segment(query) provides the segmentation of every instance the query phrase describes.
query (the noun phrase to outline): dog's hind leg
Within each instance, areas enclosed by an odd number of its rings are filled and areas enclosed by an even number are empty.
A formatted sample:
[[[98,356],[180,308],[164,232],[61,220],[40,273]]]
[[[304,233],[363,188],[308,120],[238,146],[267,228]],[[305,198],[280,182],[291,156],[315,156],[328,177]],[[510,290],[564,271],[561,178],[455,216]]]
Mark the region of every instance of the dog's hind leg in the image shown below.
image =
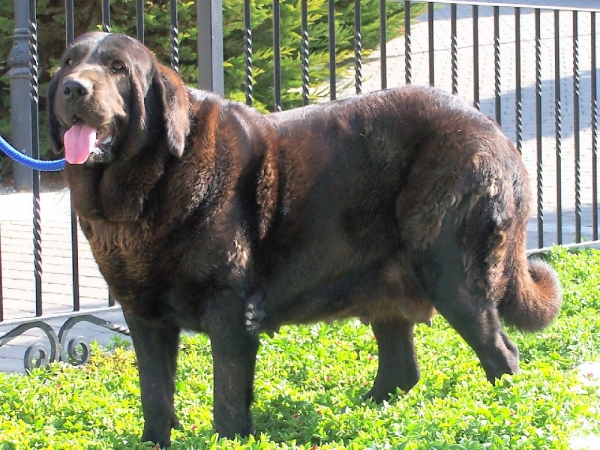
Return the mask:
[[[415,351],[413,337],[414,323],[402,318],[398,317],[372,322],[371,325],[377,340],[379,355],[379,365],[373,388],[365,395],[366,399],[371,399],[376,402],[387,400],[399,389],[406,392],[417,383],[420,377],[420,371]]]
[[[485,287],[479,285],[486,276],[483,262],[475,263],[471,270],[481,270],[481,277],[475,277],[473,282],[467,282],[467,275],[463,258],[466,250],[453,226],[448,225],[454,220],[450,217],[446,217],[441,233],[427,249],[415,251],[412,258],[415,271],[424,288],[428,292],[434,306],[463,338],[477,354],[486,373],[488,380],[492,383],[503,375],[517,373],[519,369],[519,354],[516,345],[512,343],[502,328],[496,302],[486,296]]]
[[[457,331],[476,353],[486,374],[488,380],[493,384],[505,374],[514,374],[519,372],[519,354],[518,349],[503,330],[496,309],[491,307],[478,309],[466,304],[464,296],[461,298],[460,294],[449,297],[452,290],[448,289],[449,295],[439,297],[440,301],[435,303],[438,310],[448,321],[453,328]]]
[[[124,312],[125,318],[130,330],[138,363],[143,414],[145,422],[142,440],[157,443],[162,447],[169,447],[171,429],[179,424],[174,408],[175,377],[177,368],[177,360],[180,329],[172,326],[148,322],[130,314]]]

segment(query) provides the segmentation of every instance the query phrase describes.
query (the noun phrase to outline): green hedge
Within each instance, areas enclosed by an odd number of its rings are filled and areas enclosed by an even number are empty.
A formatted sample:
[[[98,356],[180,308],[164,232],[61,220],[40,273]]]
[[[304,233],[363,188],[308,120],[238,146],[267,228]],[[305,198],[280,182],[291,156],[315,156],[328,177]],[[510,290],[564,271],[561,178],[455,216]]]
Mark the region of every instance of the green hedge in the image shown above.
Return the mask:
[[[254,106],[264,110],[271,110],[274,103],[273,84],[272,1],[252,1],[253,79]],[[300,0],[285,0],[280,3],[281,25],[282,108],[287,109],[301,104],[300,24]],[[243,0],[228,0],[223,2],[225,91],[227,97],[244,102],[244,27]],[[45,107],[45,87],[65,45],[65,31],[64,0],[38,0],[38,17],[41,95],[40,106]],[[325,81],[329,78],[328,30],[327,26],[328,12],[327,0],[308,0],[309,12],[310,77],[311,87],[326,86]],[[0,2],[0,133],[10,137],[9,81],[6,75],[9,68],[6,62],[11,47],[14,24],[13,0]],[[197,85],[196,2],[191,0],[178,1],[180,44],[180,70],[187,83]],[[169,65],[170,57],[169,23],[169,2],[165,0],[145,1],[145,44],[153,50],[162,62]],[[353,44],[354,9],[352,0],[336,0],[336,62],[350,66],[354,56]],[[363,1],[361,6],[362,20],[363,53],[367,54],[378,46],[379,34],[379,4],[375,1]],[[135,3],[130,0],[111,4],[111,30],[136,36]],[[75,35],[91,30],[100,29],[101,17],[101,0],[92,0],[76,4]],[[387,34],[390,39],[401,35],[404,23],[404,2],[390,1],[387,5]],[[48,154],[49,145],[44,128],[45,116],[41,111],[41,153]],[[411,13],[414,18],[425,10],[426,4],[413,4]],[[327,90],[317,90],[322,95],[328,95]]]

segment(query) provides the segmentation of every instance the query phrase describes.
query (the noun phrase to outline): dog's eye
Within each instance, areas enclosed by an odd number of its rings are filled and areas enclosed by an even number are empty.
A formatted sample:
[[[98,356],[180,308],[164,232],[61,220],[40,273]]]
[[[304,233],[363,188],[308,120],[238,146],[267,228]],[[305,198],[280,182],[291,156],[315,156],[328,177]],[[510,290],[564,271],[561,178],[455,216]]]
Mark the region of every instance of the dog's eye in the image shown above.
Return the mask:
[[[65,65],[70,66],[74,64],[74,60],[71,58],[70,58],[65,61]]]
[[[112,70],[118,72],[118,71],[122,71],[125,69],[125,65],[120,61],[114,61],[112,64]]]

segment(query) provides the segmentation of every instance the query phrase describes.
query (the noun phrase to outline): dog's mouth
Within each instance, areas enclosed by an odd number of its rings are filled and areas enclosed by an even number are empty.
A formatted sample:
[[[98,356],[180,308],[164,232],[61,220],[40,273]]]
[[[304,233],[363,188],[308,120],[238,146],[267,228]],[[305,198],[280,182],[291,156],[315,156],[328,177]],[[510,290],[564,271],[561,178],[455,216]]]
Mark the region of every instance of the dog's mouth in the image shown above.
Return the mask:
[[[107,126],[96,128],[78,119],[76,119],[64,135],[65,160],[70,164],[82,164],[89,160],[105,160],[111,152],[114,138],[111,127]]]

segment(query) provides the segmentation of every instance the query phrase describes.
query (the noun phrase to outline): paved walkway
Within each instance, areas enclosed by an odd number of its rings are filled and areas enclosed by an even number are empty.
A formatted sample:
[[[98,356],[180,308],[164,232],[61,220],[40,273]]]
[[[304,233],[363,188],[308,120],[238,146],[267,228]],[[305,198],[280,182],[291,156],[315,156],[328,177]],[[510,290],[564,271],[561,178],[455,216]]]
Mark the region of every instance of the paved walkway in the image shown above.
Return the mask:
[[[1,243],[4,321],[35,316],[31,223],[32,199],[30,194],[0,195]],[[72,309],[72,290],[71,227],[69,193],[65,191],[42,193],[43,291],[44,315],[66,313]],[[542,136],[544,153],[544,174],[542,190],[544,194],[544,246],[556,243],[556,162],[554,134],[554,36],[553,13],[545,10],[542,14],[542,36],[543,62],[542,66],[544,119]],[[572,13],[561,13],[561,86],[565,95],[563,101],[563,174],[561,179],[563,200],[564,243],[572,241],[574,234],[574,184],[573,144],[574,140],[572,93]],[[535,84],[534,27],[532,10],[521,10],[523,75],[523,154],[531,175],[536,175]],[[502,119],[508,136],[514,136],[514,85],[515,31],[513,8],[501,8]],[[591,166],[590,162],[591,136],[589,121],[590,77],[597,69],[589,67],[589,61],[581,59],[582,131],[580,135],[583,162],[581,169],[584,237],[591,235]],[[480,46],[480,88],[481,110],[494,117],[494,101],[493,16],[491,7],[481,7],[479,12]],[[104,307],[107,303],[108,291],[91,256],[87,242],[78,231],[81,309]],[[472,23],[470,6],[458,6],[458,62],[459,96],[471,103],[473,88]],[[435,85],[451,91],[450,36],[450,7],[444,6],[435,10]],[[414,83],[428,84],[428,24],[425,18],[412,25],[412,62]],[[48,342],[41,333],[33,330],[0,349],[0,371],[23,371],[23,353],[34,342]],[[404,84],[404,38],[398,38],[388,43],[388,87]],[[380,56],[376,51],[363,64],[364,79],[363,92],[380,89]],[[74,337],[80,334],[104,344],[109,342],[114,333],[84,322],[77,325],[68,336]],[[589,55],[590,29],[589,15],[581,13],[578,31],[580,39],[579,55]],[[533,217],[529,229],[529,248],[537,248],[537,225]],[[122,324],[124,319],[118,309],[101,316]],[[339,97],[352,92],[351,79],[340,80],[341,91]],[[63,319],[50,322],[57,330],[64,323]],[[12,328],[0,324],[0,336]]]

